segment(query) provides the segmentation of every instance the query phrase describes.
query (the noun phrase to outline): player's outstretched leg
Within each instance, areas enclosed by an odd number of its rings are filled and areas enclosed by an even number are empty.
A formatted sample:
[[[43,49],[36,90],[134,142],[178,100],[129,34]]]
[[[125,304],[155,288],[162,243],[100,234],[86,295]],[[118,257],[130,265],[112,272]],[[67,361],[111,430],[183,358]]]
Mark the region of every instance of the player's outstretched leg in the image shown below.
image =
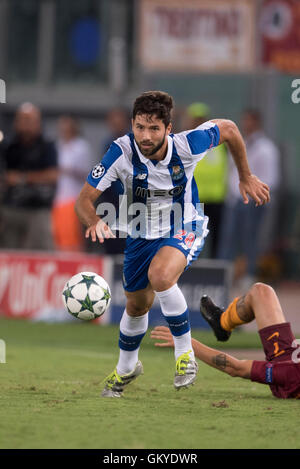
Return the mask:
[[[140,375],[144,372],[142,364],[138,359],[138,355],[141,342],[148,328],[148,311],[154,299],[154,292],[149,288],[132,293],[126,292],[127,300],[127,304],[120,323],[119,344],[120,353],[118,363],[115,370],[105,379],[105,386],[101,397],[121,397],[123,392],[124,388]]]
[[[105,380],[105,386],[101,397],[121,397],[123,391],[126,386],[141,374],[143,373],[142,363],[138,359],[138,354],[141,342],[148,328],[148,313],[139,317],[132,317],[128,315],[125,308],[120,324],[119,343],[120,352],[119,355],[119,360],[116,368]]]
[[[232,333],[224,329],[221,325],[221,317],[224,311],[223,309],[214,304],[214,303],[210,297],[204,294],[201,299],[200,306],[200,310],[203,317],[206,320],[213,330],[217,340],[222,341],[227,341]]]
[[[186,260],[183,254],[178,250],[168,246],[164,246],[153,259],[148,272],[148,277],[154,290],[160,302],[162,312],[168,324],[174,340],[176,367],[174,382],[174,387],[177,389],[187,387],[193,384],[196,378],[198,367],[192,346],[191,337],[191,332],[188,309],[186,301],[180,289],[176,283],[186,264]]]
[[[157,291],[156,293],[160,302],[162,312],[168,324],[174,340],[176,367],[174,382],[174,386],[177,390],[182,387],[187,387],[194,383],[198,369],[198,366],[195,360],[194,354],[191,341],[191,331],[189,319],[189,313],[185,299],[177,284],[168,289],[163,291]]]
[[[248,323],[255,318],[259,330],[264,327],[274,324],[285,322],[285,319],[276,294],[271,286],[261,283],[255,283],[246,294],[233,300],[225,311],[215,305],[211,299],[206,295],[201,298],[200,310],[204,318],[210,325],[219,341],[227,341],[232,331],[236,326]]]
[[[209,324],[213,330],[218,341],[227,341],[229,338],[233,329],[237,326],[250,322],[254,319],[254,313],[251,304],[250,290],[247,294],[236,298],[230,303],[226,310],[225,310],[214,304],[211,298],[205,295],[201,298],[200,306],[200,310],[203,317]]]

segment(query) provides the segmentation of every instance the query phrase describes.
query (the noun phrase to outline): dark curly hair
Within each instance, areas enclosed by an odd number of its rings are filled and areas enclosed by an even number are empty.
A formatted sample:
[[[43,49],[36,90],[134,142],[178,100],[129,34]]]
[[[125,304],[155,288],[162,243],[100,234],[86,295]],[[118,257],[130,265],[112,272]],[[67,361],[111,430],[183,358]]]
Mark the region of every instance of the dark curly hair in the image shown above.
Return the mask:
[[[159,119],[163,121],[166,127],[168,126],[171,121],[171,112],[173,108],[174,104],[173,98],[169,94],[165,92],[159,91],[148,91],[137,97],[134,103],[132,115],[133,119],[135,119],[136,115],[143,115],[145,114],[151,116],[155,115]]]

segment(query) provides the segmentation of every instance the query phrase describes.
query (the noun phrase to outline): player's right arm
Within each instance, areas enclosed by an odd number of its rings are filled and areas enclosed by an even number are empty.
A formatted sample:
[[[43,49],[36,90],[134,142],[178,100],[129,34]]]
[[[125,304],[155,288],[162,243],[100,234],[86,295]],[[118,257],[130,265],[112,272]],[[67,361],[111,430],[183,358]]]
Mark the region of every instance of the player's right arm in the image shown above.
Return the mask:
[[[90,236],[94,243],[98,238],[101,244],[106,239],[115,237],[107,224],[96,214],[95,203],[99,197],[118,177],[117,167],[120,161],[120,157],[123,155],[123,151],[120,145],[115,142],[113,142],[101,161],[101,162],[94,167],[89,174],[76,202],[75,210],[80,221],[87,227],[85,235],[88,239]]]
[[[79,219],[87,228],[85,234],[86,238],[92,237],[91,238],[94,243],[98,238],[101,244],[103,243],[105,238],[115,238],[115,235],[111,231],[108,225],[104,222],[101,219],[96,213],[96,210],[94,204],[99,197],[103,192],[95,188],[86,182],[83,187],[76,202],[75,206],[75,210],[77,215]]]
[[[238,377],[250,379],[253,360],[240,360],[222,352],[206,346],[200,342],[193,338],[192,339],[192,346],[196,357],[208,365],[226,373],[233,377]],[[173,347],[174,345],[173,337],[168,327],[164,326],[157,326],[151,333],[151,338],[157,340],[162,340],[165,342],[156,342],[154,346],[163,347]]]

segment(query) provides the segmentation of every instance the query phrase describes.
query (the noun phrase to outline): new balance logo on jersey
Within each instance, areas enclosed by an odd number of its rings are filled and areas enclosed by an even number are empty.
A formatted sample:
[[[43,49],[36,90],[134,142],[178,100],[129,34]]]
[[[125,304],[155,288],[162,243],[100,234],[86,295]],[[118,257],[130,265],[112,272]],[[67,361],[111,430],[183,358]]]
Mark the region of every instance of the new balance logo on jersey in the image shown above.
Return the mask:
[[[135,175],[135,179],[141,180],[145,180],[147,177],[147,173],[139,173],[139,175],[138,173],[136,177]]]

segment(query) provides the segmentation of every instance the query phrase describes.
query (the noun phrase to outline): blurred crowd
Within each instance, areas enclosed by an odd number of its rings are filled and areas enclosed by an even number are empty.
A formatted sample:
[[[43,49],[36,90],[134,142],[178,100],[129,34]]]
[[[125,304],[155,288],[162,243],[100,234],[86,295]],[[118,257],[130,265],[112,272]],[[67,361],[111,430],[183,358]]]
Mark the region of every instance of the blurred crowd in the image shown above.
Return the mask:
[[[99,144],[99,153],[95,155],[90,144],[81,132],[79,120],[71,115],[61,115],[57,120],[57,141],[50,141],[43,131],[41,111],[32,103],[24,103],[17,109],[11,134],[3,139],[0,146],[0,249],[50,250],[96,252],[110,255],[124,253],[125,239],[107,240],[101,247],[85,240],[83,227],[79,223],[74,211],[74,204],[89,171],[105,153],[112,141],[130,131],[130,116],[127,110],[122,108],[112,109],[106,116],[106,136]],[[225,144],[209,151],[204,159],[197,165],[194,175],[198,188],[200,201],[204,203],[205,214],[209,216],[209,234],[202,257],[234,261],[236,278],[246,287],[257,278],[260,259],[271,251],[276,240],[276,230],[279,214],[279,194],[281,185],[280,154],[274,142],[264,133],[262,118],[256,109],[247,109],[242,112],[239,127],[245,140],[250,167],[253,173],[269,185],[271,192],[271,201],[267,206],[255,207],[254,201],[245,206],[239,191],[237,171]],[[182,111],[176,119],[175,131],[195,128],[212,117],[208,105],[200,102],[195,102]],[[117,180],[101,197],[101,201],[111,202],[118,206],[118,198],[123,189]]]

